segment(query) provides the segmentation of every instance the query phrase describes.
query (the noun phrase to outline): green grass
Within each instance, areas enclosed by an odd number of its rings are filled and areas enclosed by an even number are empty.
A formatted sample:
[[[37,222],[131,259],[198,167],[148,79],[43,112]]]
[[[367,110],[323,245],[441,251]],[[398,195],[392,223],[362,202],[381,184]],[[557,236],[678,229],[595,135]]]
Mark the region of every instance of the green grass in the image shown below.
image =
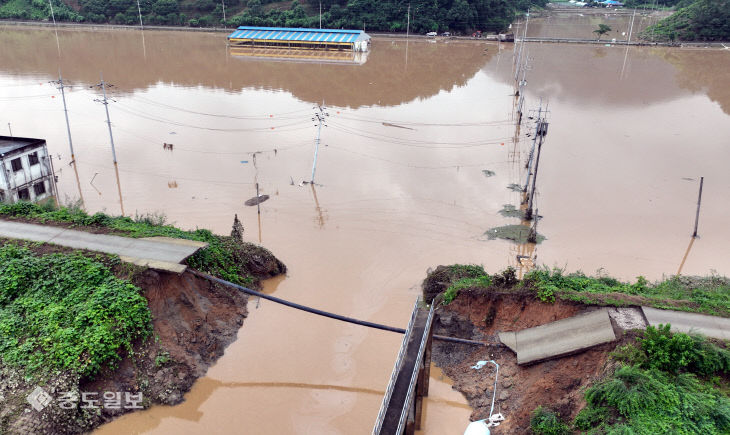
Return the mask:
[[[0,217],[30,219],[41,223],[48,222],[60,222],[82,227],[108,228],[116,234],[134,238],[161,236],[199,241],[209,243],[208,247],[197,252],[186,261],[190,267],[240,285],[249,286],[257,282],[247,267],[249,254],[270,254],[262,248],[243,245],[229,237],[215,235],[209,230],[201,229],[187,231],[165,224],[164,216],[150,215],[137,216],[133,219],[129,217],[112,217],[100,212],[90,216],[78,207],[61,207],[56,209],[51,202],[41,205],[25,202],[0,205]]]
[[[120,358],[120,351],[131,351],[133,341],[148,337],[151,331],[151,315],[145,299],[138,288],[127,281],[116,278],[108,267],[100,261],[78,254],[54,254],[39,256],[27,248],[10,243],[0,247],[0,359],[4,364],[23,369],[28,377],[43,377],[54,371],[68,371],[84,377],[92,377],[104,367],[113,366]]]
[[[641,303],[659,308],[667,308],[730,317],[730,280],[724,277],[712,276],[701,278],[692,278],[677,276],[652,284],[640,275],[634,283],[625,283],[606,276],[590,277],[580,272],[565,274],[559,269],[536,269],[527,274],[524,279],[524,286],[536,289],[539,298],[543,299],[542,295],[553,296],[588,304],[625,305],[637,303],[627,296],[639,296],[643,299]],[[676,306],[673,301],[679,302]]]

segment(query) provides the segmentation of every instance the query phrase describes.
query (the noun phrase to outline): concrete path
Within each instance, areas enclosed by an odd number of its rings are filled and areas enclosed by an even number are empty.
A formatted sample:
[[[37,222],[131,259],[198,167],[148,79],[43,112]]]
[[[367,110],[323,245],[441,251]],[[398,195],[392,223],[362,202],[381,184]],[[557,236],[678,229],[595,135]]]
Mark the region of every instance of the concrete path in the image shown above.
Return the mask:
[[[730,319],[726,318],[677,311],[657,309],[648,307],[641,307],[650,325],[657,326],[660,324],[671,324],[671,330],[675,332],[691,333],[701,334],[710,337],[725,340],[730,340]]]
[[[165,237],[139,238],[132,238],[100,234],[95,234],[57,227],[0,220],[0,237],[44,242],[76,249],[83,249],[117,255],[124,261],[143,266],[180,273],[185,272],[186,266],[180,263],[200,249],[206,247],[208,243],[179,239],[173,239]]]
[[[502,342],[516,352],[518,364],[528,364],[568,354],[612,341],[616,339],[607,309],[601,309],[592,312],[560,320],[536,327],[526,329],[516,332],[502,332],[498,334]]]

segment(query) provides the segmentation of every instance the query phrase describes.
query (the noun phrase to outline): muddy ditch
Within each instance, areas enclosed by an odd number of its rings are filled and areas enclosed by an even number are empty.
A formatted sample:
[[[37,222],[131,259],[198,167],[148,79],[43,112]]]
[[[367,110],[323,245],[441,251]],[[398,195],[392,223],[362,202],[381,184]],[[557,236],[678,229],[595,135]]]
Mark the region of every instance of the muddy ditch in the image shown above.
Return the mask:
[[[58,373],[45,381],[34,383],[24,379],[20,371],[0,364],[0,433],[17,434],[74,434],[87,432],[125,413],[159,404],[172,405],[180,403],[195,381],[206,373],[207,369],[220,358],[229,344],[236,340],[238,332],[247,316],[247,295],[233,288],[208,281],[189,272],[178,274],[147,269],[125,263],[117,264],[112,270],[119,277],[128,279],[142,290],[152,314],[153,334],[146,341],[134,343],[132,353],[124,354],[114,370],[106,369],[92,379],[85,379],[65,373]],[[253,259],[258,279],[265,278],[281,273],[281,263],[272,257]],[[26,398],[37,387],[41,387],[52,399],[41,411],[33,408]],[[26,244],[39,254],[72,251],[53,245]],[[61,398],[75,397],[68,410],[62,406]],[[121,402],[117,405],[110,396],[116,393],[121,393]],[[137,403],[126,401],[128,393],[141,400]],[[100,259],[105,256],[85,252]],[[83,392],[89,400],[83,400]]]
[[[480,347],[433,341],[433,361],[453,382],[453,388],[463,394],[472,408],[471,421],[489,417],[494,382],[494,367],[490,364],[479,370],[471,368],[478,360],[494,360],[500,365],[495,410],[502,413],[507,420],[491,431],[496,434],[530,433],[530,414],[539,405],[548,406],[567,419],[573,419],[585,405],[583,394],[587,387],[610,371],[609,352],[632,337],[631,329],[646,326],[635,310],[630,308],[612,308],[610,312],[617,340],[571,355],[526,366],[518,366],[515,353],[506,347],[497,345]],[[434,324],[434,333],[476,340],[494,344],[499,343],[497,331],[517,331],[574,316],[599,307],[559,300],[551,304],[541,302],[527,292],[476,291],[463,291],[449,305],[439,308]]]

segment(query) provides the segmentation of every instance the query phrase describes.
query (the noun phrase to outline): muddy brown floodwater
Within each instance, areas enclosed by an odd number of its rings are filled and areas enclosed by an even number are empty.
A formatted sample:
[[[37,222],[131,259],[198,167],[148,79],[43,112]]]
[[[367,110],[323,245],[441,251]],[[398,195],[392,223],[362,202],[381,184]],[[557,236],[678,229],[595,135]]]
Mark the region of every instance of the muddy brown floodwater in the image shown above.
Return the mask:
[[[246,240],[262,243],[289,267],[288,277],[266,283],[266,291],[292,301],[375,322],[404,327],[427,269],[439,264],[479,263],[492,273],[517,262],[517,255],[537,255],[537,263],[591,273],[600,268],[624,280],[643,275],[653,280],[677,271],[690,241],[699,176],[706,177],[699,235],[682,267],[686,274],[730,273],[727,257],[730,174],[724,166],[730,159],[730,101],[725,72],[730,70],[730,53],[724,51],[529,44],[532,69],[528,75],[527,108],[548,107],[550,127],[542,153],[538,185],[539,231],[548,238],[537,247],[486,238],[487,229],[520,222],[498,214],[505,204],[519,205],[520,194],[506,187],[523,181],[530,120],[515,137],[512,46],[481,42],[377,40],[363,65],[286,62],[232,57],[221,34],[132,31],[59,30],[60,59],[53,31],[0,26],[0,132],[10,123],[15,136],[46,137],[58,175],[61,200],[82,197],[86,210],[133,215],[160,211],[182,228],[206,227],[227,234],[235,213],[243,220]],[[100,434],[148,433],[349,434],[370,432],[398,350],[400,336],[339,323],[252,298],[245,327],[217,364],[188,392],[185,403],[128,415],[98,430]],[[471,412],[463,398],[449,389],[449,381],[434,369],[423,434],[462,433]],[[119,165],[118,183],[113,167],[104,112],[94,86],[101,72],[113,86],[110,110]],[[71,164],[59,94],[50,84],[60,69],[74,87],[66,92],[79,176]],[[299,183],[310,179],[316,131],[313,105],[324,102],[329,114],[318,157],[315,187]],[[255,183],[271,199],[260,204],[261,215],[243,203],[257,194]]]

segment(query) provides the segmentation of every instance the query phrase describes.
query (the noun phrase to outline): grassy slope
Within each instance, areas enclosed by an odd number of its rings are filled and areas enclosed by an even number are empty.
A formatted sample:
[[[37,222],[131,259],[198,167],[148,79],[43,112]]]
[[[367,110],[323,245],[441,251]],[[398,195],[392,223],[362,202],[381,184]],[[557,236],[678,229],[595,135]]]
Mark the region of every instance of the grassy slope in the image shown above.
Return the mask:
[[[2,363],[23,370],[26,376],[43,378],[53,373],[65,372],[84,377],[94,376],[103,366],[113,366],[121,351],[130,351],[134,340],[147,338],[151,331],[151,317],[147,302],[139,289],[128,281],[116,277],[110,269],[121,264],[117,257],[98,256],[90,258],[79,253],[38,255],[26,246],[10,242],[0,247],[0,357]]]
[[[641,276],[633,284],[622,282],[608,276],[590,277],[578,272],[565,275],[562,270],[536,269],[527,274],[522,281],[517,281],[514,275],[514,270],[510,269],[490,277],[480,266],[453,265],[446,268],[450,276],[437,278],[442,281],[446,278],[450,283],[444,294],[444,300],[448,303],[463,289],[496,287],[502,291],[520,290],[534,292],[535,296],[544,302],[554,302],[556,298],[588,304],[611,305],[617,306],[642,305],[715,315],[730,318],[730,279],[721,276],[697,277],[689,277],[675,276],[659,282],[651,283]],[[424,285],[430,281],[428,277]]]
[[[696,0],[687,6],[679,8],[673,15],[646,29],[641,33],[641,37],[645,39],[662,41],[675,40],[725,41],[730,40],[730,0]]]

